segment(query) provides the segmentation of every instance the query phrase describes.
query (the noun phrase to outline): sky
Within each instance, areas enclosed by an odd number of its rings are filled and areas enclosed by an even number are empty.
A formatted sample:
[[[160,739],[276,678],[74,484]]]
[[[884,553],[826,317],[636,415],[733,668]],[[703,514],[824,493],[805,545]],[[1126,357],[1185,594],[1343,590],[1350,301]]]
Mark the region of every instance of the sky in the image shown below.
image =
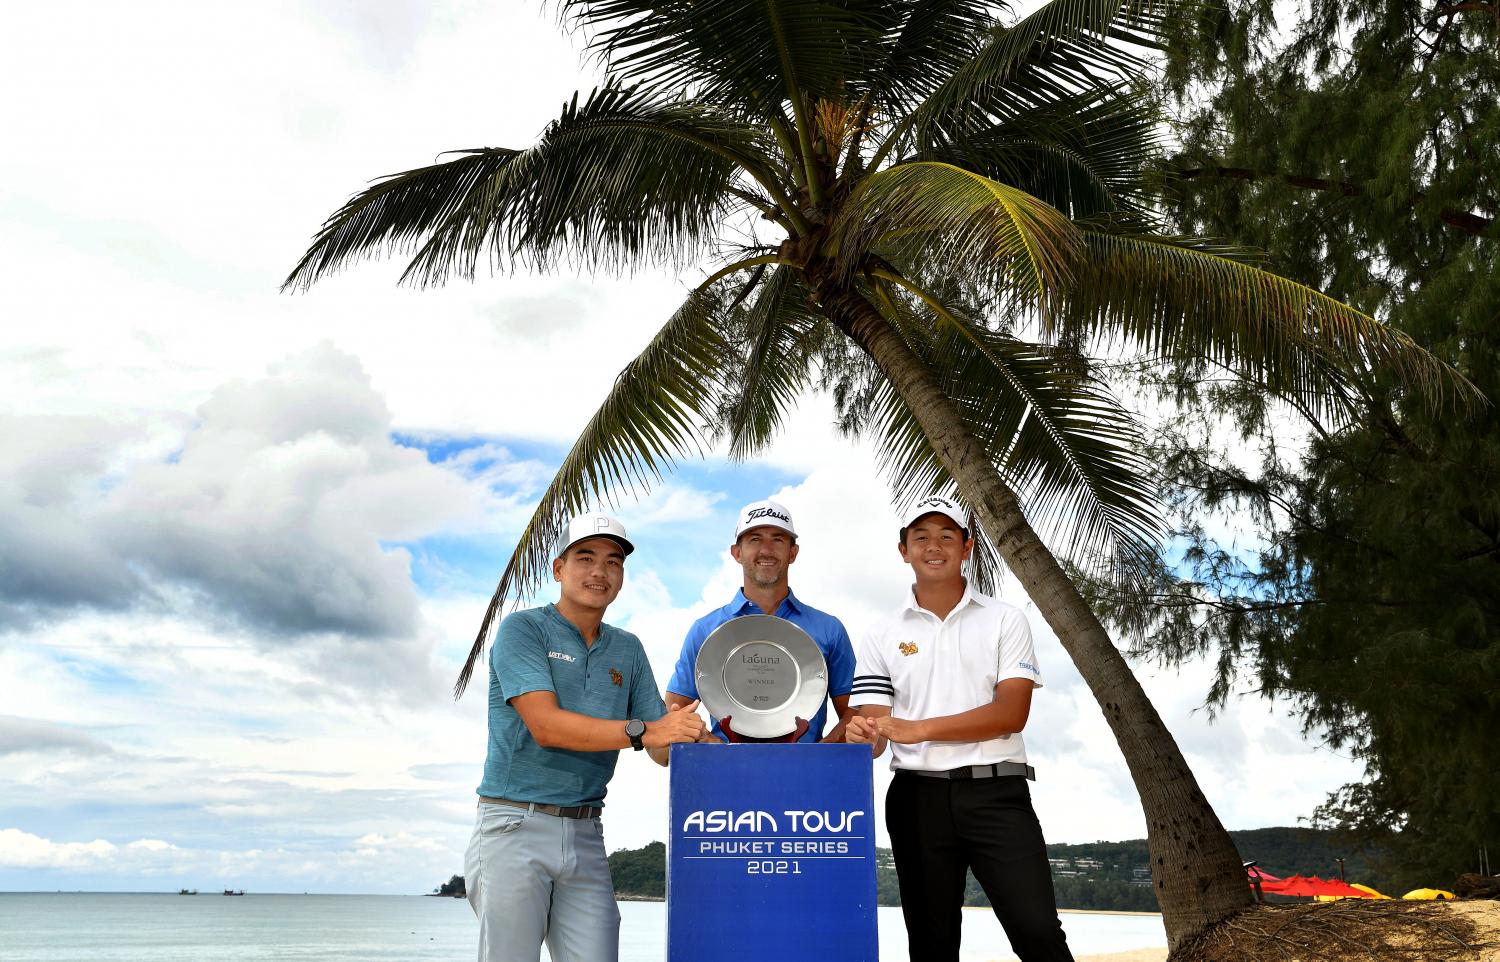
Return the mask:
[[[565,451],[616,375],[703,274],[604,277],[571,272],[485,276],[423,291],[398,286],[399,261],[368,261],[295,296],[277,289],[325,216],[374,177],[434,162],[444,149],[528,145],[570,96],[598,79],[581,48],[540,5],[449,0],[285,0],[256,4],[55,2],[8,7],[0,44],[0,259],[5,271],[0,343],[0,890],[213,890],[423,893],[461,870],[486,741],[483,684],[455,703],[449,692],[510,548]],[[738,506],[771,495],[792,509],[803,544],[791,581],[801,598],[840,617],[855,637],[895,604],[908,581],[895,549],[897,518],[871,452],[836,436],[827,399],[810,396],[764,458],[733,464],[716,452],[685,463],[657,488],[623,495],[618,512],[639,547],[608,620],[639,634],[663,682],[692,619],[731,598],[740,576],[727,551]],[[1360,768],[1303,737],[1287,709],[1242,691],[1215,720],[1202,708],[1210,667],[1137,671],[1228,828],[1293,824]],[[1026,730],[1038,815],[1054,843],[1143,837],[1145,825],[1124,764],[1094,700],[1025,596],[1010,579],[1000,594],[1029,612],[1045,679]],[[668,773],[627,752],[610,789],[604,830],[610,850],[664,838]],[[877,796],[890,777],[877,765]]]

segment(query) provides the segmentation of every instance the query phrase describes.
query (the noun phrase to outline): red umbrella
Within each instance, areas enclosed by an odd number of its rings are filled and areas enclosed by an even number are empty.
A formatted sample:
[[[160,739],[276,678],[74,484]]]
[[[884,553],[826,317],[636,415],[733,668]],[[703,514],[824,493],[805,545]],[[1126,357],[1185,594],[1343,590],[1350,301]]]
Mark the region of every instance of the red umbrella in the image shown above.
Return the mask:
[[[1280,883],[1282,879],[1268,873],[1256,866],[1246,866],[1247,873],[1252,880],[1257,878],[1261,881],[1263,886],[1268,883]]]
[[[1263,876],[1261,888],[1264,893],[1286,896],[1326,896],[1368,898],[1370,894],[1345,883],[1335,880],[1325,880],[1316,876],[1308,877],[1294,875],[1288,878],[1272,881]]]

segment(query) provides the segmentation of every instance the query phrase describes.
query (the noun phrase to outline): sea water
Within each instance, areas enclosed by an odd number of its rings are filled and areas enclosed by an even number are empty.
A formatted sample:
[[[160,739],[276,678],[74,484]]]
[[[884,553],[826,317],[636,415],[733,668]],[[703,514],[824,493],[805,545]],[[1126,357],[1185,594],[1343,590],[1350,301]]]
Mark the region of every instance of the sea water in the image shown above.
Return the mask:
[[[477,923],[464,900],[413,896],[330,895],[221,895],[0,893],[0,959],[4,962],[384,962],[462,962],[476,957]],[[1063,914],[1062,920],[1075,956],[1166,945],[1160,915]],[[621,902],[621,962],[664,962],[667,914],[663,903]],[[989,910],[969,909],[964,912],[962,962],[1014,959],[998,922]],[[881,962],[903,962],[908,956],[899,908],[882,908],[877,911]]]

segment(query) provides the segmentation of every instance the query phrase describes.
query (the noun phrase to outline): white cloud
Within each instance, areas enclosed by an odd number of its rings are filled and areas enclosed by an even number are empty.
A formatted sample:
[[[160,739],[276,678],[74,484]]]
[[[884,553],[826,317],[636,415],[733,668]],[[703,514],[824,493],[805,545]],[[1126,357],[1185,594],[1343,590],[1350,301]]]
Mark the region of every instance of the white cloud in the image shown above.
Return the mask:
[[[127,844],[125,849],[152,852],[166,852],[178,850],[176,846],[158,839],[138,839]]]
[[[702,520],[712,516],[713,508],[725,499],[723,492],[707,492],[677,483],[669,482],[657,488],[633,506],[630,511],[631,529],[648,529],[654,526]]]
[[[119,847],[103,839],[98,839],[88,842],[73,842],[59,843],[16,829],[0,829],[0,866],[31,868],[72,868],[91,867],[114,858],[120,851]]]
[[[10,534],[0,559],[0,598],[19,616],[49,609],[146,607],[168,603],[265,632],[264,637],[330,632],[361,636],[410,636],[416,629],[417,604],[407,551],[389,544],[445,531],[487,527],[488,480],[502,470],[499,451],[479,479],[464,476],[472,461],[455,470],[430,463],[423,451],[392,442],[390,413],[355,359],[326,345],[276,364],[265,377],[223,385],[208,398],[171,459],[137,462],[109,485],[102,484],[109,451],[91,446],[79,455],[80,439],[119,439],[125,430],[78,419],[8,418],[0,428],[18,439],[18,470],[0,485],[0,530]]]
[[[102,838],[86,842],[58,841],[13,828],[0,829],[0,868],[89,873],[91,877],[168,877],[195,880],[203,884],[244,884],[244,879],[273,879],[338,885],[355,879],[366,883],[383,871],[402,873],[406,892],[418,892],[447,878],[442,869],[458,854],[442,840],[401,832],[388,836],[374,833],[323,848],[277,846],[242,848],[185,848],[160,839],[138,839],[120,844]]]
[[[423,453],[390,442],[390,416],[354,358],[324,347],[277,366],[266,379],[229,385],[216,392],[200,410],[201,425],[189,435],[176,462],[140,468],[111,493],[104,506],[108,534],[124,555],[164,578],[202,592],[213,605],[245,622],[289,632],[332,631],[377,635],[407,634],[415,625],[415,601],[405,552],[384,547],[381,542],[405,540],[477,520],[483,514],[481,489],[428,463]]]
[[[50,756],[66,754],[90,755],[107,754],[111,749],[99,740],[70,726],[29,718],[0,715],[0,757],[25,753],[35,753]]]
[[[411,849],[442,852],[447,850],[447,846],[439,839],[418,836],[403,831],[390,836],[372,832],[360,837],[354,843],[360,851],[375,854],[382,850]]]

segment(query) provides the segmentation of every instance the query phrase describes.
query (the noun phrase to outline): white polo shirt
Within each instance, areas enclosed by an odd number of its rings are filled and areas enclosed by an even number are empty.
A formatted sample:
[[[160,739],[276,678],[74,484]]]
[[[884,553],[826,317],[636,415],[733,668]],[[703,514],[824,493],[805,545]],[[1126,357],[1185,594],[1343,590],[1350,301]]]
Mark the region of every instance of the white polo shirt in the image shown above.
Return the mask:
[[[962,598],[945,619],[918,606],[913,589],[902,607],[869,629],[856,648],[857,664],[850,705],[889,705],[895,717],[916,720],[961,713],[993,702],[995,685],[1011,678],[1025,678],[1042,687],[1027,619],[1019,607],[973,592],[967,584]],[[939,771],[967,766],[1027,760],[1022,736],[1018,733],[978,742],[923,742],[911,745],[891,744],[891,769]]]

